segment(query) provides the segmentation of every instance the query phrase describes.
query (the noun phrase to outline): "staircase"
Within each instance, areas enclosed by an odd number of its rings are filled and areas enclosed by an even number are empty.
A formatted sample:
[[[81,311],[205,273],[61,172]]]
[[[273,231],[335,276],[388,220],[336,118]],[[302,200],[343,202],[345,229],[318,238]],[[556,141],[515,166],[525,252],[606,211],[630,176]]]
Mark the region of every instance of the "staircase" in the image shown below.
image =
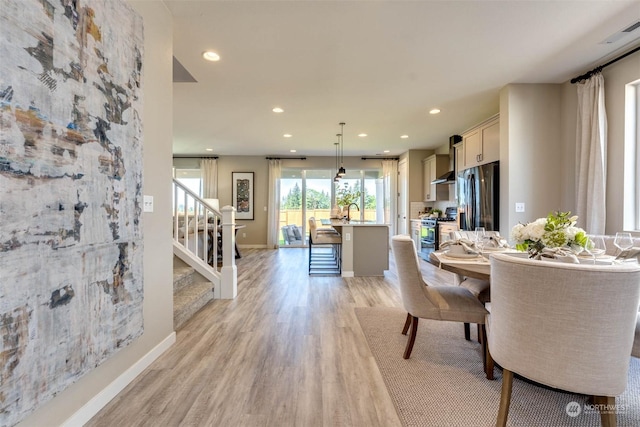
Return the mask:
[[[177,330],[199,310],[210,301],[214,299],[214,285],[196,272],[194,268],[188,265],[178,257],[174,256],[173,267],[173,278],[174,308],[173,316],[174,330]]]
[[[220,211],[218,199],[203,199],[174,178],[173,183],[173,254],[177,257],[203,278],[213,284],[216,299],[234,299],[237,295],[237,271],[235,263],[235,209],[231,206],[224,206]]]

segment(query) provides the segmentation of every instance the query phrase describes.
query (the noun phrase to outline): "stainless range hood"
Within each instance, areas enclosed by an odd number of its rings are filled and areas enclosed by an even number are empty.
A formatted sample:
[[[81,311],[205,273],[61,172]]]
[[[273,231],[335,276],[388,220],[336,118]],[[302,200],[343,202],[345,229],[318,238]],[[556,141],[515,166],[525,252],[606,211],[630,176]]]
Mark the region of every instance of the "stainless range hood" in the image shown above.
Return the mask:
[[[456,184],[455,164],[456,166],[456,151],[453,145],[461,141],[462,141],[462,137],[458,135],[452,135],[449,139],[449,148],[450,166],[451,170],[431,181],[431,184]]]
[[[440,176],[431,182],[431,184],[451,184],[456,182],[455,175],[455,171],[451,170]]]

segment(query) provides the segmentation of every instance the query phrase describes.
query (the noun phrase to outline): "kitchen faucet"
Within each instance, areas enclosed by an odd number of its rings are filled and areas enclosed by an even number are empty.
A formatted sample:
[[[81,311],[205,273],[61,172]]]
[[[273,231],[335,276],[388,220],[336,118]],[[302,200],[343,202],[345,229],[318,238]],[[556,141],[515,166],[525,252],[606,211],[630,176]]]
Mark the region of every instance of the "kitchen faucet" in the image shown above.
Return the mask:
[[[349,204],[347,210],[347,221],[350,221],[350,207],[354,205],[359,212],[359,208],[358,205],[354,202],[354,203]]]

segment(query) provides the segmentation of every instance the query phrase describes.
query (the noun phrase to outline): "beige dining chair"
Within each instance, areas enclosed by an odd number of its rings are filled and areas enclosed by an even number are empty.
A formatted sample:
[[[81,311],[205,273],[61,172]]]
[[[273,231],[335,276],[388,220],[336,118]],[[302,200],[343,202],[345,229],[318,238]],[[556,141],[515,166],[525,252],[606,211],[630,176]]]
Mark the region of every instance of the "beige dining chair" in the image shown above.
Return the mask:
[[[640,358],[640,312],[637,317],[635,329],[634,339],[632,347],[631,354],[634,357]]]
[[[446,321],[474,323],[481,325],[481,334],[485,333],[484,324],[487,311],[482,303],[467,289],[457,286],[430,286],[424,281],[420,268],[419,261],[413,241],[409,235],[397,235],[392,237],[392,251],[394,256],[403,305],[408,314],[402,332],[405,336],[410,329],[410,333],[403,356],[405,360],[410,357],[416,338],[419,318]],[[487,372],[485,361],[486,352],[484,344],[482,348],[483,366]],[[485,338],[482,342],[487,343]]]
[[[484,304],[490,303],[490,282],[487,280],[458,276],[458,285],[467,289]],[[475,239],[475,234],[473,231],[459,230],[449,232],[451,240],[458,240],[462,238],[473,240]],[[464,329],[465,339],[470,340],[470,324],[465,322]],[[499,232],[495,231],[487,231],[486,236],[499,236]],[[482,335],[480,329],[480,325],[478,325],[478,341],[482,342]]]
[[[545,386],[570,392],[594,396],[594,402],[609,405],[615,405],[615,397],[626,389],[628,369],[640,299],[640,266],[636,264],[610,265],[592,265],[533,260],[504,254],[493,254],[491,258],[491,313],[487,318],[488,350],[488,369],[492,369],[492,359],[503,368],[503,378],[497,426],[505,426],[508,415],[514,373]],[[616,425],[615,413],[602,412],[602,425]]]

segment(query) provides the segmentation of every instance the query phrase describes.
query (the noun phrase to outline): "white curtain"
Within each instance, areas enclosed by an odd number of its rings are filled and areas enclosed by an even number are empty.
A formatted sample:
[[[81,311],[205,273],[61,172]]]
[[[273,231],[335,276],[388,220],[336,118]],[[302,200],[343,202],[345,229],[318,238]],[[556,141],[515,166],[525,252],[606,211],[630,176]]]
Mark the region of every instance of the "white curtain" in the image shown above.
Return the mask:
[[[607,121],[605,108],[604,81],[602,74],[598,72],[588,79],[579,83],[577,88],[578,100],[576,154],[576,213],[579,217],[580,224],[589,234],[604,234],[606,221],[606,165],[607,143]]]
[[[398,164],[398,160],[383,160],[382,164],[384,184],[384,222],[390,224],[391,235],[396,234],[396,225],[397,209],[396,204],[397,198]]]
[[[206,199],[206,198],[217,199],[218,187],[217,172],[217,159],[209,158],[201,159],[200,165],[202,182],[203,187],[203,192],[202,197]]]
[[[269,160],[269,175],[268,214],[267,247],[276,249],[279,248],[279,224],[280,202],[280,182],[282,171],[280,160]]]

